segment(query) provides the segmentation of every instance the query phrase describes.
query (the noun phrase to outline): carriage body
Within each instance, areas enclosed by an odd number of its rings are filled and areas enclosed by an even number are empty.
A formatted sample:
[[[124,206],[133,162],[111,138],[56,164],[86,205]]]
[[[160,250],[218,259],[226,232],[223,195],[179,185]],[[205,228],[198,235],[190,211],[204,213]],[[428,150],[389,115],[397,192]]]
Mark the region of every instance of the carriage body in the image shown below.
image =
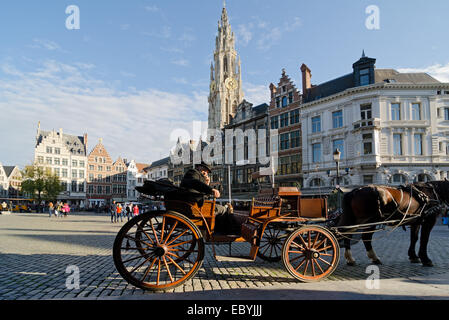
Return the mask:
[[[301,192],[296,187],[279,187],[281,188],[261,190],[257,197],[253,198],[248,210],[235,210],[233,214],[239,220],[240,231],[239,235],[230,235],[216,232],[215,200],[205,200],[201,207],[194,203],[183,201],[183,191],[178,188],[152,192],[154,196],[163,196],[166,210],[146,213],[129,221],[119,233],[114,244],[114,261],[119,272],[127,281],[141,288],[151,290],[163,290],[180,285],[195,275],[202,263],[205,243],[212,245],[214,256],[218,261],[213,244],[241,242],[250,243],[250,253],[244,258],[253,261],[258,257],[268,261],[282,261],[289,272],[296,278],[302,281],[319,281],[332,273],[339,262],[339,249],[338,244],[331,232],[315,224],[327,220],[327,198],[301,199]],[[142,266],[133,264],[135,260],[143,260]],[[303,266],[296,266],[294,260],[302,261]],[[133,265],[128,267],[125,262],[131,261]],[[331,258],[325,261],[326,255]],[[318,259],[324,261],[324,266]],[[166,270],[163,275],[160,270]],[[179,279],[173,274],[179,274]],[[153,273],[157,274],[151,279]]]

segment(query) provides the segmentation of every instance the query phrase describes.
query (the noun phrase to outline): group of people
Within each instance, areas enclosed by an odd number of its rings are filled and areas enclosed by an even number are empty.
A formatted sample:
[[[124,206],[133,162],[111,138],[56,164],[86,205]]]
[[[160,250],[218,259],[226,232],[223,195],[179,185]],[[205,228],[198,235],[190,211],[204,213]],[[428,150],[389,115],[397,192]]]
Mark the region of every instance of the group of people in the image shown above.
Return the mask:
[[[137,204],[132,205],[134,204],[131,203],[127,205],[123,204],[123,207],[121,203],[116,203],[116,201],[113,201],[110,211],[111,215],[111,223],[118,222],[119,218],[122,223],[125,217],[126,217],[128,221],[134,216],[138,216],[140,212],[139,208]]]
[[[57,217],[59,216],[62,217],[67,217],[67,215],[70,211],[70,205],[69,207],[68,203],[63,203],[58,201],[55,205],[52,201],[48,205],[48,210],[50,219],[54,214],[56,218]]]

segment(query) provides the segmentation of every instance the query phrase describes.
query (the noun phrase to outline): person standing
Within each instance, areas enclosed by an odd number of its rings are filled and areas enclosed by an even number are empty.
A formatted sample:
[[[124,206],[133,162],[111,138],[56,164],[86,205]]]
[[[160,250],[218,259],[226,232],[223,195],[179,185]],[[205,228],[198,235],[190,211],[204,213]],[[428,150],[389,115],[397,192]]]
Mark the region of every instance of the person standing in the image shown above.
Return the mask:
[[[117,206],[115,201],[114,200],[110,208],[111,216],[111,223],[117,222]]]
[[[65,203],[63,208],[64,216],[65,217],[67,217],[68,212],[69,214],[70,209],[69,205],[67,204],[69,203]]]
[[[117,219],[117,221],[119,217],[120,219],[120,221],[123,222],[123,214],[122,216],[123,209],[120,203],[117,206],[117,217],[118,215]]]
[[[136,203],[133,208],[133,213],[134,217],[139,215],[139,208]]]
[[[129,221],[131,217],[132,212],[131,209],[132,204],[131,203],[127,205],[126,208],[127,221]]]
[[[52,202],[51,201],[48,206],[49,215],[50,219],[53,214],[54,208],[54,206]]]
[[[62,204],[59,202],[57,202],[57,204],[55,208],[55,216],[57,217],[61,214],[62,216]]]

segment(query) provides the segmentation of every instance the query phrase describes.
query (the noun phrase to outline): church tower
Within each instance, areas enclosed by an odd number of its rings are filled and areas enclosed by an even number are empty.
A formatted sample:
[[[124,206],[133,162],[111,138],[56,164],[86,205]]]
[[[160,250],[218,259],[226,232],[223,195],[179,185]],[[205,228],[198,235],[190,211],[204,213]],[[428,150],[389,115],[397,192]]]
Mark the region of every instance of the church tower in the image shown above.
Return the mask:
[[[226,8],[224,3],[221,17],[221,21],[218,22],[218,34],[216,38],[216,47],[214,53],[214,60],[211,65],[210,76],[210,92],[208,100],[209,104],[209,112],[208,125],[209,129],[221,129],[230,122],[231,117],[235,115],[237,107],[243,100],[243,96],[241,74],[241,65],[240,60],[235,49],[235,36],[231,29],[229,22]]]

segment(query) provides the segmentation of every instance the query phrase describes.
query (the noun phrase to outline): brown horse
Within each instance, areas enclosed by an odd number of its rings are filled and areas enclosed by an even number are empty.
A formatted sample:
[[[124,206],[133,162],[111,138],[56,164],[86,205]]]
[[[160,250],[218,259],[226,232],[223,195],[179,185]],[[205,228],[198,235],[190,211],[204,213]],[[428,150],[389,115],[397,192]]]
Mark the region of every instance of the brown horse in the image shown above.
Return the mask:
[[[349,234],[359,228],[348,229],[337,227],[352,226],[374,223],[362,228],[362,239],[369,258],[376,264],[382,264],[373,249],[371,244],[373,232],[376,228],[376,224],[396,220],[392,224],[396,226],[403,225],[411,225],[411,240],[408,252],[409,258],[412,263],[421,263],[425,266],[433,266],[432,262],[427,255],[427,246],[430,234],[443,205],[449,205],[449,181],[444,181],[435,181],[424,183],[416,183],[398,188],[376,185],[370,185],[356,189],[346,194],[343,199],[343,212],[336,226],[338,238],[343,239],[345,250],[345,258],[348,265],[354,265],[355,263],[350,250],[351,236],[347,235],[342,236],[339,232],[347,231]],[[415,252],[415,246],[418,239],[420,227],[421,231],[420,248],[417,256]]]

